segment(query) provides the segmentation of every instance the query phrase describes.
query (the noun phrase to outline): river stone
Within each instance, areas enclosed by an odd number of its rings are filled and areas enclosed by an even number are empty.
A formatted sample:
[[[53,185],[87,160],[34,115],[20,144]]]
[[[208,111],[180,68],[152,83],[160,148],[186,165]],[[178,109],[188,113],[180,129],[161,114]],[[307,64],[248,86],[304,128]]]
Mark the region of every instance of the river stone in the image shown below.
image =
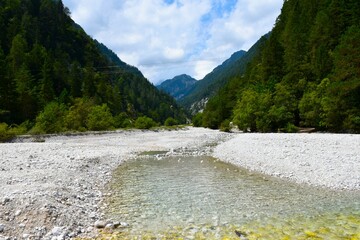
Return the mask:
[[[105,229],[113,229],[114,227],[115,226],[111,223],[107,223],[109,224],[106,224]]]
[[[96,212],[91,212],[89,215],[90,218],[95,219],[96,217]]]
[[[128,227],[130,225],[128,223],[124,222],[120,222],[121,227]]]
[[[51,232],[52,235],[55,236],[61,236],[59,235],[63,234],[63,227],[54,227]]]
[[[94,224],[94,227],[99,229],[100,228],[105,228],[106,224],[106,222],[98,220],[98,222],[97,220]]]
[[[15,213],[15,216],[19,216],[21,214],[21,210],[17,210]]]
[[[26,239],[28,239],[30,236],[30,234],[23,234],[23,238]]]
[[[113,224],[114,228],[118,228],[121,224],[120,222],[117,221],[113,222]]]
[[[4,232],[5,230],[5,225],[1,224],[0,225],[0,233]]]
[[[11,199],[7,197],[4,197],[2,201],[2,205],[4,205],[9,202],[10,202]]]

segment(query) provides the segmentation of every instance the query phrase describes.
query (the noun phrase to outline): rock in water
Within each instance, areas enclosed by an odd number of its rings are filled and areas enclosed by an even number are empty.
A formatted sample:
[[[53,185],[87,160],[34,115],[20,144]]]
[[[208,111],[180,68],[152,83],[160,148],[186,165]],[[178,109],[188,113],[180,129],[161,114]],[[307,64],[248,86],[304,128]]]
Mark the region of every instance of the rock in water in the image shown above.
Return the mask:
[[[106,222],[98,220],[98,221],[95,222],[94,227],[100,229],[101,228],[105,228],[106,224]]]

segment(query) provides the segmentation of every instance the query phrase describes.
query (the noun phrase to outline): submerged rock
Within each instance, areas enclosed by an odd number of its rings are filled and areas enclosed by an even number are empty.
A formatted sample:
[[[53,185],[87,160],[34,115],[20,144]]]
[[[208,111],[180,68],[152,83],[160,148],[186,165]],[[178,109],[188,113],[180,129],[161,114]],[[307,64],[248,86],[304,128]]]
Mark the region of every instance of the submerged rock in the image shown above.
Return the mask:
[[[106,228],[104,227],[108,224],[104,221],[99,220],[94,223],[94,227],[99,229],[102,228]]]

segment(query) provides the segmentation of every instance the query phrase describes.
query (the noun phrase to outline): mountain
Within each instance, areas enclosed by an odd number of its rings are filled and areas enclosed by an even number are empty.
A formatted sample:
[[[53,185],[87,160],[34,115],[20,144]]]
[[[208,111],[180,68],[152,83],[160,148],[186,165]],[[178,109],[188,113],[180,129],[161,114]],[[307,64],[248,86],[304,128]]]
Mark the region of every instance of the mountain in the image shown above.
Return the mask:
[[[203,79],[198,81],[191,90],[183,98],[178,101],[184,108],[190,111],[193,115],[203,110],[209,98],[215,95],[219,90],[222,87],[231,79],[237,76],[241,76],[245,71],[246,65],[252,58],[257,49],[257,43],[247,52],[242,50],[232,54],[231,57],[218,66],[210,73],[206,75]]]
[[[188,75],[185,74],[174,77],[173,79],[166,80],[156,87],[159,89],[164,91],[172,96],[177,100],[179,100],[188,94],[188,93],[192,88],[197,81],[197,80]]]
[[[138,69],[123,62],[109,49],[86,34],[84,30],[71,19],[69,10],[64,6],[61,0],[28,0],[24,1],[3,1],[0,5],[0,122],[4,122],[10,125],[25,122],[35,123],[63,108],[64,115],[78,108],[80,103],[89,103],[92,109],[96,106],[104,106],[102,110],[110,112],[113,118],[119,119],[127,118],[131,122],[140,116],[146,116],[160,123],[164,123],[167,118],[174,117],[180,122],[185,121],[185,115],[172,97],[161,92],[146,79]],[[65,116],[54,116],[54,120],[64,120]],[[85,111],[81,114],[89,114],[90,109]],[[82,124],[86,124],[87,120],[82,119]]]
[[[245,73],[236,77],[229,82],[213,97],[209,101],[202,115],[197,115],[197,124],[213,128],[226,127],[231,121],[244,131],[248,130],[266,132],[285,131],[290,132],[295,131],[300,127],[309,127],[318,129],[323,131],[360,133],[360,43],[360,2],[356,0],[343,1],[335,0],[286,0],[283,5],[281,12],[268,38],[264,40],[259,52],[247,65]],[[226,114],[222,112],[226,105]]]

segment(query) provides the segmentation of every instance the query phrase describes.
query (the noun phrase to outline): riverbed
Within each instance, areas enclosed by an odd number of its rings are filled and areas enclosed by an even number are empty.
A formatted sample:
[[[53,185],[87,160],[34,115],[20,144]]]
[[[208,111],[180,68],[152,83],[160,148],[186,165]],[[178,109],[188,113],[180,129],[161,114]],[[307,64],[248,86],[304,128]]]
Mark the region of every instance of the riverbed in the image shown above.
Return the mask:
[[[164,153],[166,157],[213,156],[223,161],[242,167],[253,174],[263,173],[297,184],[304,184],[337,191],[359,191],[360,181],[360,140],[359,135],[331,134],[232,134],[206,129],[192,127],[175,131],[160,130],[156,131],[140,131],[136,130],[61,136],[44,136],[41,142],[34,142],[32,138],[23,138],[14,143],[0,144],[0,239],[26,238],[37,239],[67,239],[77,237],[95,237],[100,232],[93,225],[98,221],[108,221],[106,200],[113,195],[106,190],[118,167],[137,158],[144,152],[155,152]],[[128,219],[120,214],[115,221],[124,221]],[[222,218],[210,220],[221,222]]]

